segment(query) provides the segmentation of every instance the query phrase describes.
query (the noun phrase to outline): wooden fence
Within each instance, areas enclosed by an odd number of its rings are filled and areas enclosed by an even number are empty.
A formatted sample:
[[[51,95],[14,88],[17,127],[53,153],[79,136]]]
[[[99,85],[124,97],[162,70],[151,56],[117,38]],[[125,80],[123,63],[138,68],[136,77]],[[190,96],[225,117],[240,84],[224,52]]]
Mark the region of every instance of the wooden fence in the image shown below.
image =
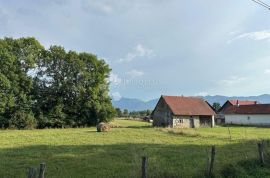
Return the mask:
[[[211,148],[210,156],[208,155],[207,154],[207,159],[205,173],[205,177],[213,177],[214,164],[216,153],[216,148],[214,144]],[[266,165],[265,164],[264,153],[264,148],[265,142],[263,141],[257,143],[258,147],[259,156],[259,160],[262,166]],[[147,178],[147,168],[148,158],[146,157],[142,157],[141,177],[143,178]]]
[[[213,177],[214,164],[216,153],[216,148],[214,144],[211,148],[211,150],[210,155],[207,155],[207,159],[205,173],[205,177]],[[41,163],[39,169],[34,167],[29,168],[28,171],[28,177],[26,178],[45,178],[45,171],[46,167],[45,163]],[[258,153],[259,153],[258,157],[262,167],[265,165],[264,150],[264,148],[265,142],[263,141],[257,143],[258,147]],[[148,156],[144,156],[142,157],[141,168],[141,177],[143,178],[147,178]]]
[[[39,169],[38,169],[34,167],[29,168],[28,173],[28,177],[26,178],[45,178],[45,171],[46,167],[45,163],[41,163]]]

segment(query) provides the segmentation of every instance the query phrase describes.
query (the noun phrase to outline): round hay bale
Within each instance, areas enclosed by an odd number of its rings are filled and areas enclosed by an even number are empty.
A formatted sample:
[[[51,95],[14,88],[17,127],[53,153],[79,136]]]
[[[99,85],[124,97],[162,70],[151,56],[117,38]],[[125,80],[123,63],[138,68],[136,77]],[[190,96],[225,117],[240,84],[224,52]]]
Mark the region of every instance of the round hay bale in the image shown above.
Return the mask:
[[[102,122],[98,124],[97,127],[97,131],[100,132],[106,132],[110,130],[110,125],[106,123]]]

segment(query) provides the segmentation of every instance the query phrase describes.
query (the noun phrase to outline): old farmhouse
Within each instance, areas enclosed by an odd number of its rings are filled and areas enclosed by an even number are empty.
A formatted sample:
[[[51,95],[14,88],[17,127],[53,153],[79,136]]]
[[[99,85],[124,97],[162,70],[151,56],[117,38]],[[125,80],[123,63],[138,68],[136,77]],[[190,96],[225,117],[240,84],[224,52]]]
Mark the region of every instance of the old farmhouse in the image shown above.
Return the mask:
[[[190,128],[205,127],[214,126],[215,122],[214,117],[215,113],[211,106],[207,102],[200,98],[196,97],[171,96],[161,96],[156,106],[151,115],[153,121],[153,125],[156,126],[170,127],[179,128]]]
[[[230,106],[223,110],[223,113],[225,117],[225,123],[228,124],[247,125],[253,125],[266,126],[270,126],[270,104],[260,104],[242,105],[239,104],[237,105]]]
[[[216,124],[225,124],[225,117],[224,113],[227,109],[228,108],[232,106],[247,105],[253,105],[258,103],[257,101],[253,101],[247,100],[246,101],[240,100],[227,100],[219,110],[215,120],[216,122]]]
[[[259,103],[257,101],[253,101],[247,100],[246,101],[240,100],[228,100],[228,102],[227,100],[221,108],[220,107],[219,113],[224,113],[222,112],[226,111],[227,108],[231,106],[237,106],[242,105],[240,106],[245,105],[254,105]]]

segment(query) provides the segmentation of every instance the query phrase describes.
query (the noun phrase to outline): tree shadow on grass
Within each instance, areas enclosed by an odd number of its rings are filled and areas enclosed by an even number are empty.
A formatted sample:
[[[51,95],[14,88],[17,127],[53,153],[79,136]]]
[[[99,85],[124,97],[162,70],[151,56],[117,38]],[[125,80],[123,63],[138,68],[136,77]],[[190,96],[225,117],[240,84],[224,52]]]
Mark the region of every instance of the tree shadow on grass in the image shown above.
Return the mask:
[[[185,177],[203,177],[205,171],[210,145],[198,145],[194,144],[182,145],[154,144],[127,144],[101,145],[40,145],[2,149],[0,151],[1,162],[0,163],[0,177],[9,178],[26,178],[27,167],[36,166],[43,162],[47,164],[46,177],[51,178],[58,178],[105,177],[115,177],[119,178],[124,177],[140,177],[141,161],[142,156],[148,156],[148,177],[162,178]],[[258,177],[258,175],[270,177],[270,173],[267,167],[258,166],[256,141],[249,141],[247,142],[237,143],[217,146],[217,151],[214,169],[214,173],[215,177],[225,177],[236,176],[244,177],[247,175],[250,177]],[[231,165],[238,166],[239,170],[234,170],[228,169]]]

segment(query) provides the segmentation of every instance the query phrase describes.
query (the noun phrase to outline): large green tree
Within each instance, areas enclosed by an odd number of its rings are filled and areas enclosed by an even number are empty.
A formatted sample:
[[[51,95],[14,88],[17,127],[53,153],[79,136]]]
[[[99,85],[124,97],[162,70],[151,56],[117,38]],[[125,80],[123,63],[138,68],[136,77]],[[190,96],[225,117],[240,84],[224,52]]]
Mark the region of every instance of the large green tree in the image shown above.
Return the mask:
[[[96,56],[88,53],[77,53],[73,51],[66,52],[63,47],[53,46],[44,54],[44,58],[41,59],[38,64],[38,74],[35,79],[37,95],[37,117],[39,121],[39,126],[42,127],[47,126],[52,127],[73,126],[93,125],[101,121],[109,121],[114,115],[114,108],[112,107],[111,100],[108,94],[108,84],[107,80],[110,70],[109,66],[102,60],[98,60]]]
[[[47,50],[34,38],[22,38],[18,39],[6,38],[0,40],[0,123],[2,127],[11,127],[24,128],[33,127],[37,124],[38,128],[51,127],[78,126],[82,126],[95,124],[100,121],[109,121],[113,117],[115,112],[108,94],[108,84],[107,80],[110,70],[109,66],[102,60],[100,60],[94,55],[87,53],[78,53],[74,51],[65,51],[64,47],[52,46]]]
[[[0,94],[0,111],[1,125],[4,127],[18,127],[16,128],[34,127],[35,123],[34,115],[32,111],[33,103],[32,88],[33,90],[33,82],[32,78],[29,74],[35,67],[36,62],[40,55],[43,48],[38,41],[33,38],[24,38],[16,39],[7,38],[3,39],[0,39],[0,87],[1,85]]]

